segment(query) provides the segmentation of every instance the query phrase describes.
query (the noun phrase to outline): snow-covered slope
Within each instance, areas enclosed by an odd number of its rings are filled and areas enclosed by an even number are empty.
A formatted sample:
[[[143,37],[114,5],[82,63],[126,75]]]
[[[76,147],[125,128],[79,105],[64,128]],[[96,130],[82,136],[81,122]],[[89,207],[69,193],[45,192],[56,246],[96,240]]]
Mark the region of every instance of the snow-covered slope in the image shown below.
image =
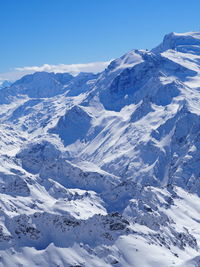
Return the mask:
[[[172,33],[165,36],[163,42],[152,51],[134,50],[115,60],[101,74],[81,73],[75,77],[69,74],[49,73],[41,72],[26,76],[11,85],[0,90],[0,113],[1,131],[0,144],[0,266],[87,266],[96,267],[109,266],[142,267],[199,266],[200,224],[200,151],[200,32],[181,34]]]

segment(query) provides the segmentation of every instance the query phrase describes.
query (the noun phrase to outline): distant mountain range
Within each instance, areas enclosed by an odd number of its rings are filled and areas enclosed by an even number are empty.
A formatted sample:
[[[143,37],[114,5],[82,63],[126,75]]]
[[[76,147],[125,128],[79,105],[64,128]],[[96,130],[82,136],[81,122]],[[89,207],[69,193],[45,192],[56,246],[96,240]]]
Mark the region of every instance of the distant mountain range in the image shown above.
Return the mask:
[[[0,82],[0,89],[11,86],[12,82],[7,80],[4,80]]]
[[[26,76],[11,84],[7,81],[0,85],[0,148],[0,266],[41,266],[102,267],[106,266],[143,267],[169,267],[174,266],[185,267],[200,266],[200,87],[200,31],[181,34],[171,33],[165,36],[163,42],[151,51],[143,50],[134,50],[111,62],[109,66],[101,73],[81,73],[76,76],[66,73],[37,72]]]

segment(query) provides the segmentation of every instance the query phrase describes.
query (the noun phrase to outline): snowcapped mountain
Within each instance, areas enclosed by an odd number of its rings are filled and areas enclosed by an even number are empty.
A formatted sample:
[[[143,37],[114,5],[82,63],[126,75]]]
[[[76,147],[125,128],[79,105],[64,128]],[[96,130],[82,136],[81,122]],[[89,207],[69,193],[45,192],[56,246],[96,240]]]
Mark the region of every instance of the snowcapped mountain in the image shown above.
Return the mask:
[[[0,89],[11,86],[12,82],[7,80],[1,80],[0,83]]]
[[[1,158],[0,166],[0,266],[83,266],[100,267],[109,266],[140,267],[200,266],[200,219],[200,40],[200,32],[192,32],[183,34],[171,33],[165,36],[163,42],[151,51],[141,50],[134,50],[111,62],[107,68],[99,74],[81,73],[75,77],[67,73],[62,74],[40,72],[25,76],[11,85],[0,89],[0,133]]]

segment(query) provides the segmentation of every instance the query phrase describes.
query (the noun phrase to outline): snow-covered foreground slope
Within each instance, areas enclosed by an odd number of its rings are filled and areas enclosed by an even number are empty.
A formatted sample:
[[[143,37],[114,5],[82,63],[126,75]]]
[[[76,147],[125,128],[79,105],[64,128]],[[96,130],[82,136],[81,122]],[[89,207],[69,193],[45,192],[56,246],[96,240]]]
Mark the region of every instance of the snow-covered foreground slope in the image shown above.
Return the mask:
[[[82,73],[75,77],[68,74],[58,74],[41,72],[26,76],[14,83],[0,90],[0,147],[0,266],[82,266],[101,267],[108,266],[143,267],[200,266],[200,151],[200,33],[172,34],[166,36],[161,44],[151,51],[134,50],[115,60],[100,74]]]

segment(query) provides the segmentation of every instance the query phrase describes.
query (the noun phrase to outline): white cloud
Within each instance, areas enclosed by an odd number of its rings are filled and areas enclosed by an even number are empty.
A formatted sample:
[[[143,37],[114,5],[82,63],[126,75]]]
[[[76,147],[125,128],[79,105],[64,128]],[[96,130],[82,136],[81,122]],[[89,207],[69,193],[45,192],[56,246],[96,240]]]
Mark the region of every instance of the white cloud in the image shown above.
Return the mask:
[[[18,79],[27,74],[29,74],[40,71],[53,72],[58,73],[58,72],[62,73],[67,72],[73,74],[71,75],[76,75],[81,72],[90,72],[97,73],[102,71],[107,67],[110,62],[111,61],[108,61],[104,62],[96,62],[88,63],[82,64],[84,63],[76,64],[63,64],[53,65],[45,64],[41,66],[29,66],[17,68],[14,69],[9,72],[4,73],[0,73],[0,81],[7,80],[13,81]]]

